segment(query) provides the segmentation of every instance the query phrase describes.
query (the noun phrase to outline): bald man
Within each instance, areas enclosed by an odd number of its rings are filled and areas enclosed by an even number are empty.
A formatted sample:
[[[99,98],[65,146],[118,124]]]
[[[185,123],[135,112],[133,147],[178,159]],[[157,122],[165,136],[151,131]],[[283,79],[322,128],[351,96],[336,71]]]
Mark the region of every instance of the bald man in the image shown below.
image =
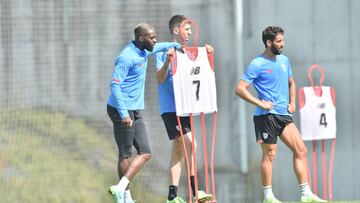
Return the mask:
[[[109,192],[113,196],[115,203],[133,203],[128,185],[130,181],[151,157],[151,153],[147,133],[141,112],[144,108],[144,96],[147,61],[148,56],[158,52],[165,52],[170,48],[181,48],[179,43],[156,43],[156,34],[153,26],[145,23],[141,23],[134,28],[135,40],[130,42],[123,50],[115,60],[115,69],[113,72],[110,87],[111,92],[107,104],[107,112],[113,123],[114,135],[119,152],[118,159],[118,173],[120,180],[118,184],[110,187]],[[138,154],[131,159],[132,155],[132,146],[134,146]]]

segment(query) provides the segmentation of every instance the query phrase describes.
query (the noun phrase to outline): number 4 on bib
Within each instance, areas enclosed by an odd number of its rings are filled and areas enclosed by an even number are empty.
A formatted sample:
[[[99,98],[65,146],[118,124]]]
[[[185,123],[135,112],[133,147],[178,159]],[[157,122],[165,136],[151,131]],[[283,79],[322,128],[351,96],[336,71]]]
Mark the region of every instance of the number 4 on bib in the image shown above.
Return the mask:
[[[304,87],[300,88],[299,93],[299,108],[300,116],[301,132],[302,136],[305,141],[312,140],[318,140],[331,139],[336,138],[336,119],[335,96],[335,92],[334,88],[327,86],[322,86],[323,76],[323,68],[317,65],[313,65],[309,70],[308,76],[311,82],[311,87]],[[312,79],[311,74],[313,69],[320,69],[322,77],[320,80],[320,85],[314,85]]]

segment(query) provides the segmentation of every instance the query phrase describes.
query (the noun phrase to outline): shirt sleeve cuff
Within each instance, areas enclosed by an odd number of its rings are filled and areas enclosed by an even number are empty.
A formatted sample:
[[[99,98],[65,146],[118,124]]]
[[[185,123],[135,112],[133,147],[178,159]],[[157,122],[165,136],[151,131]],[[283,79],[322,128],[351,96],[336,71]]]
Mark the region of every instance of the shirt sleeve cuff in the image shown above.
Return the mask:
[[[121,118],[124,118],[129,116],[128,111],[126,110],[118,110],[119,113]]]
[[[252,84],[252,80],[251,82],[249,79],[242,77],[241,80],[243,80],[248,83],[251,84]]]

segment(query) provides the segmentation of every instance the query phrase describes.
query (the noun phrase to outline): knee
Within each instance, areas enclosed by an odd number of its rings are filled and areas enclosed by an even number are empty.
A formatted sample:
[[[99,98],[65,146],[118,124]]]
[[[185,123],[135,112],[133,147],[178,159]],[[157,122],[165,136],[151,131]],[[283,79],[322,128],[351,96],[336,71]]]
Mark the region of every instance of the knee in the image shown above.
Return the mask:
[[[150,160],[152,158],[152,154],[148,153],[149,154],[143,154],[141,155],[145,160],[146,161]]]
[[[195,138],[194,136],[194,140],[193,140],[191,132],[190,132],[186,134],[187,142],[188,145],[191,146],[192,146],[192,145],[194,141],[195,150],[197,147],[197,143]]]
[[[307,146],[303,146],[303,147],[298,150],[297,149],[296,156],[301,157],[307,157],[308,151],[306,147]]]
[[[270,149],[268,150],[263,154],[265,162],[266,161],[272,162],[275,158],[276,154],[276,149]]]

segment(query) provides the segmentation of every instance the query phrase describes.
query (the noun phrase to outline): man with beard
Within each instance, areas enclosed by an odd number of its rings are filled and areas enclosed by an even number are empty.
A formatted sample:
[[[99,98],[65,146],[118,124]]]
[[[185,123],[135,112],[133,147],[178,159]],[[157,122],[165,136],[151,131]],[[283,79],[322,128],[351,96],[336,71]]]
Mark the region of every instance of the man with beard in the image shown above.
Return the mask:
[[[111,93],[107,103],[107,112],[113,123],[114,135],[119,151],[118,160],[118,173],[120,180],[118,184],[110,187],[109,191],[113,196],[115,203],[133,203],[128,185],[130,181],[151,157],[151,154],[145,126],[140,110],[144,109],[144,96],[147,61],[147,57],[158,52],[165,52],[170,48],[181,48],[180,44],[176,43],[156,43],[156,34],[154,28],[150,25],[145,23],[141,23],[134,28],[135,40],[129,43],[115,60],[115,67],[110,84]],[[131,160],[133,144],[138,154]]]
[[[298,130],[293,121],[292,115],[295,111],[296,87],[288,57],[281,53],[284,47],[284,29],[274,26],[268,26],[262,33],[262,39],[265,46],[265,51],[254,59],[251,62],[236,88],[236,94],[246,101],[257,106],[253,119],[255,128],[256,141],[259,143],[262,151],[261,170],[261,177],[264,195],[263,203],[281,203],[275,197],[272,191],[272,163],[276,155],[277,147],[277,136],[287,145],[293,153],[293,159],[294,171],[298,181],[301,192],[301,202],[327,202],[313,194],[308,184],[307,163],[307,149]],[[253,84],[258,94],[258,98],[254,97],[247,89]]]

